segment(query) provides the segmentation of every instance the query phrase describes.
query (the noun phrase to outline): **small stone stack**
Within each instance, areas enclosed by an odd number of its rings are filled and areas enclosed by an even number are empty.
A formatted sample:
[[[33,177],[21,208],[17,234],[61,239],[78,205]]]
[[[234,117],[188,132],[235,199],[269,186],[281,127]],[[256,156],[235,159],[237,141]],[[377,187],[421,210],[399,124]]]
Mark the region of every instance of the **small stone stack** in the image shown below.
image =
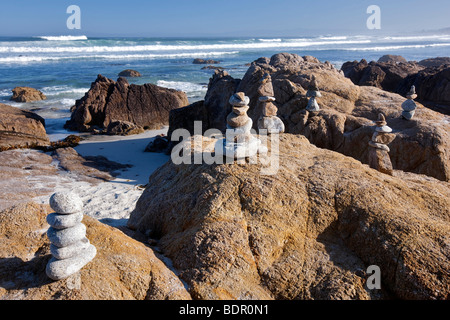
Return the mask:
[[[313,75],[309,85],[306,97],[310,98],[307,105],[306,110],[310,112],[316,112],[320,111],[320,108],[316,100],[317,97],[321,97],[322,96],[318,88],[317,80],[316,79],[314,75]]]
[[[259,97],[259,103],[261,106],[263,116],[258,119],[258,130],[266,129],[268,134],[275,133],[283,133],[285,130],[285,126],[281,119],[277,117],[278,108],[274,104],[275,101],[273,87],[271,78],[270,74],[266,73],[262,79],[261,84],[258,90]]]
[[[415,90],[415,86],[413,85],[410,90],[407,94],[407,99],[401,106],[403,110],[402,115],[403,118],[407,120],[411,120],[413,117],[415,113],[417,106],[414,100],[414,99],[418,98]]]
[[[387,145],[395,139],[395,135],[391,134],[392,130],[388,125],[383,114],[379,114],[378,121],[376,121],[376,128],[371,141],[369,141],[369,152],[368,156],[369,160],[369,166],[374,169],[386,174],[393,175],[393,169],[389,154],[390,150]]]
[[[219,139],[215,147],[215,152],[230,158],[241,159],[254,156],[260,151],[261,152],[265,151],[264,149],[260,149],[261,141],[253,136],[251,132],[253,121],[247,114],[249,107],[250,100],[243,92],[239,92],[230,97],[229,103],[233,106],[232,111],[227,118],[227,122],[226,139]]]
[[[92,245],[86,237],[86,228],[81,222],[83,218],[83,205],[81,199],[74,193],[69,192],[67,193],[56,193],[51,196],[50,201],[50,206],[56,212],[47,215],[47,221],[50,226],[47,235],[51,243],[50,250],[53,257],[49,261],[46,268],[46,272],[48,277],[54,280],[61,280],[69,277],[79,271],[96,256],[96,248]]]

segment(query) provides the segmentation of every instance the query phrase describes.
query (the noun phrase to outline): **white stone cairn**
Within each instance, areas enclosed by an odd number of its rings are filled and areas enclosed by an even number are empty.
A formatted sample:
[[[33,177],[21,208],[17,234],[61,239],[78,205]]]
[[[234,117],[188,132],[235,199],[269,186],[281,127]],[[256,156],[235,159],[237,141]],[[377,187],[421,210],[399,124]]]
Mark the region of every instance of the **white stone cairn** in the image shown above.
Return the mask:
[[[231,96],[229,103],[233,106],[232,111],[227,118],[227,127],[225,139],[219,139],[216,144],[215,149],[216,154],[235,159],[243,159],[252,157],[258,153],[267,153],[267,148],[262,145],[261,141],[252,135],[251,130],[253,125],[253,121],[247,114],[249,107],[250,99],[242,91]]]
[[[51,243],[50,249],[52,256],[46,267],[46,273],[49,278],[56,281],[65,279],[78,272],[96,256],[97,250],[89,241],[86,237],[86,227],[81,223],[83,218],[83,203],[77,194],[70,192],[59,192],[52,195],[50,199],[50,206],[55,212],[47,215],[47,223],[51,226],[47,232],[47,235]]]

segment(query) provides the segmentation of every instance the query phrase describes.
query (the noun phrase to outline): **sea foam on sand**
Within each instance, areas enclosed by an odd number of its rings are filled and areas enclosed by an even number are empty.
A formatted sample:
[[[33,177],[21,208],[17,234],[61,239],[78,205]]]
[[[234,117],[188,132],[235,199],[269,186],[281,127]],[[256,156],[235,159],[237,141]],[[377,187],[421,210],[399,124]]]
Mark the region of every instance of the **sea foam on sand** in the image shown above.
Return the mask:
[[[85,181],[80,181],[75,174],[67,173],[53,192],[70,190],[77,193],[83,201],[85,214],[112,226],[122,226],[126,224],[130,214],[135,207],[137,201],[141,195],[150,175],[158,168],[168,161],[170,156],[160,153],[143,152],[151,139],[158,135],[168,133],[166,129],[147,131],[143,134],[128,136],[90,136],[87,140],[83,141],[74,149],[82,156],[105,156],[108,160],[124,164],[129,164],[133,167],[120,172],[116,179],[93,185]],[[33,199],[40,203],[48,203],[50,195]]]

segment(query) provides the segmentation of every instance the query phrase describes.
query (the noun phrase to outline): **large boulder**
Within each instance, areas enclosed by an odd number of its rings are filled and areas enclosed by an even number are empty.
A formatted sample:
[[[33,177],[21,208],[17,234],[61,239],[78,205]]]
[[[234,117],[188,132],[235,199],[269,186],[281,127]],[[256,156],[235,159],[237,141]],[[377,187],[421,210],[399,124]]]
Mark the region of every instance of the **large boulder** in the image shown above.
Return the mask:
[[[130,84],[125,78],[121,77],[116,82],[101,75],[100,74],[83,98],[77,101],[70,120],[66,124],[66,129],[77,131],[90,131],[94,129],[106,129],[111,122],[118,121],[125,121],[130,122],[139,127],[151,129],[158,129],[163,126],[168,124],[170,110],[182,107],[189,104],[188,99],[185,93],[180,91],[164,88],[151,84],[138,85]]]
[[[127,69],[122,71],[117,75],[120,77],[142,77],[141,73],[135,70],[129,69]]]
[[[270,175],[263,174],[263,164],[174,164],[170,161],[152,174],[146,188],[128,222],[128,226],[141,232],[156,240],[164,255],[169,257],[187,285],[192,297],[202,299],[382,299],[390,298],[411,299],[448,299],[450,292],[450,185],[428,177],[397,171],[391,176],[380,173],[353,159],[331,151],[314,147],[305,137],[282,133],[277,151],[268,151],[273,159],[278,159],[278,170]],[[370,275],[368,266],[379,266],[381,273],[381,290],[370,290],[366,283]],[[213,149],[215,140],[204,138],[205,153]]]
[[[145,300],[159,300],[172,299],[179,300],[191,298],[183,284],[174,273],[165,266],[146,245],[131,238],[121,231],[103,224],[92,218],[85,216],[83,222],[87,228],[87,237],[97,250],[97,256],[76,275],[62,281],[51,281],[46,275],[45,271],[46,265],[51,257],[50,250],[50,243],[47,237],[46,232],[49,227],[46,221],[46,216],[51,212],[49,206],[40,206],[31,203],[20,205],[0,212],[0,236],[2,240],[0,244],[0,300]]]
[[[384,90],[397,93],[405,96],[410,89],[411,85],[415,85],[418,97],[417,100],[432,109],[445,114],[450,115],[450,57],[442,57],[426,59],[419,62],[409,61],[400,56],[387,55],[382,57],[376,62],[373,61],[369,63],[365,60],[349,62],[344,63],[341,69],[348,78],[355,84],[362,86],[372,86],[380,88]]]
[[[12,90],[13,94],[11,98],[12,101],[25,103],[23,102],[31,102],[35,101],[46,100],[46,96],[40,91],[36,89],[28,87],[17,87]]]
[[[45,120],[37,114],[17,108],[2,104],[0,104],[0,151],[18,148],[30,148],[48,146],[50,142],[45,129]]]
[[[394,129],[395,139],[390,145],[392,162],[395,169],[424,174],[446,181],[450,180],[450,121],[449,117],[433,111],[419,104],[413,122],[401,119],[401,104],[407,99],[397,94],[390,93],[374,87],[356,85],[330,63],[322,63],[315,59],[293,55],[289,59],[285,53],[276,55],[271,58],[261,58],[253,62],[241,81],[236,81],[237,85],[235,91],[243,91],[250,99],[250,108],[248,112],[255,125],[262,114],[262,110],[258,109],[258,88],[262,77],[267,73],[271,75],[279,116],[285,124],[286,132],[305,135],[316,146],[339,152],[368,164],[368,145],[379,113],[383,113],[387,119],[388,125]],[[226,124],[226,112],[225,93],[229,94],[232,90],[233,77],[227,75],[226,81],[212,81],[207,94],[210,104],[205,111],[208,115],[205,130],[213,128],[212,123]],[[322,97],[317,99],[321,109],[317,114],[310,114],[305,109],[308,102],[306,92],[313,75],[317,78]],[[186,117],[193,110],[186,106],[183,115],[183,123],[193,126],[193,118]],[[207,113],[210,110],[221,110],[222,112]],[[168,130],[174,132],[172,126]]]
[[[416,62],[409,62],[399,56],[382,56],[378,62],[373,61],[369,63],[365,60],[349,62],[344,63],[341,69],[347,77],[351,79],[356,84],[362,86],[374,86],[390,92],[397,92],[398,87],[405,78],[411,75],[416,74],[425,68]]]

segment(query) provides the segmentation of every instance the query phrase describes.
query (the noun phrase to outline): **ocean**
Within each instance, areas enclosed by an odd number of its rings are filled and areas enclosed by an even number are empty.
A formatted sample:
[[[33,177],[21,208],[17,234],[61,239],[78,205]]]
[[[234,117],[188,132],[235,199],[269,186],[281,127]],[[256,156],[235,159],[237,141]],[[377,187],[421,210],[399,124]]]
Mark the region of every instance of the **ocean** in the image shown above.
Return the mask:
[[[249,67],[245,65],[260,57],[269,57],[276,53],[285,52],[316,56],[321,62],[329,61],[339,69],[344,62],[365,59],[369,61],[378,59],[385,54],[401,55],[407,59],[419,61],[423,59],[441,56],[450,56],[450,35],[432,35],[402,36],[325,36],[286,38],[223,38],[219,39],[205,38],[198,39],[150,38],[92,38],[84,36],[49,36],[22,38],[14,37],[0,37],[0,102],[35,112],[46,119],[47,132],[52,140],[61,139],[69,134],[63,129],[64,122],[70,118],[70,108],[75,104],[75,100],[82,97],[99,74],[117,80],[119,72],[125,69],[133,69],[139,71],[143,76],[139,78],[128,78],[129,82],[137,84],[152,83],[165,87],[185,91],[191,103],[203,99],[206,92],[209,79],[214,71],[202,69],[205,65],[192,64],[193,58],[220,60],[219,66],[225,68],[234,78],[241,78]],[[28,86],[40,90],[47,96],[47,100],[30,103],[18,103],[10,101],[11,91],[16,86]]]

